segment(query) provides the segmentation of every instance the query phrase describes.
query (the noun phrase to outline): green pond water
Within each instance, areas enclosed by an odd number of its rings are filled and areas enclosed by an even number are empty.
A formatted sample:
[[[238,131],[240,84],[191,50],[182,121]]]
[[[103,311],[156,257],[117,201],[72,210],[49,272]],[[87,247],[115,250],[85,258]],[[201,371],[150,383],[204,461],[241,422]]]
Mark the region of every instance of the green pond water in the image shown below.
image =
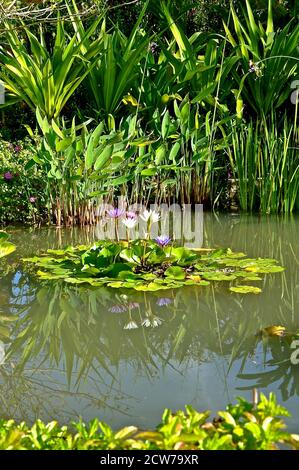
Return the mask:
[[[256,333],[263,328],[273,325],[283,325],[289,333],[299,332],[299,255],[298,240],[299,218],[257,217],[249,216],[204,214],[204,247],[229,247],[236,251],[243,251],[250,257],[273,257],[286,268],[285,272],[267,275],[252,284],[262,287],[263,292],[258,295],[244,295],[229,293],[229,283],[215,283],[207,287],[187,287],[177,290],[151,293],[127,292],[125,299],[119,290],[103,288],[91,289],[74,287],[56,282],[43,284],[20,261],[21,257],[31,256],[48,248],[57,248],[76,243],[92,243],[96,238],[96,229],[34,229],[8,228],[12,240],[17,246],[17,251],[7,259],[7,274],[0,282],[0,417],[31,422],[38,417],[46,421],[55,419],[64,424],[80,417],[87,420],[97,417],[116,427],[132,424],[142,427],[153,427],[158,423],[164,408],[180,409],[187,403],[199,409],[219,410],[240,395],[251,399],[254,386],[266,393],[273,391],[277,394],[278,400],[290,410],[293,416],[288,422],[289,429],[299,431],[299,365],[292,365],[290,343],[284,338],[275,337],[262,340]]]

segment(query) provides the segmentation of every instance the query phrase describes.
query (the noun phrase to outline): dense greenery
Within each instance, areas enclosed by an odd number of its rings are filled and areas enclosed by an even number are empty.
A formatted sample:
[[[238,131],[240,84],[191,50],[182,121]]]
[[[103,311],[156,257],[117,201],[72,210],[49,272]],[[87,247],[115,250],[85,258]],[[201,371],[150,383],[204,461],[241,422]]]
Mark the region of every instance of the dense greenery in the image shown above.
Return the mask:
[[[8,255],[14,251],[15,251],[16,248],[15,245],[14,245],[8,241],[9,237],[4,231],[0,231],[0,258],[1,258]]]
[[[34,217],[27,203],[29,190],[36,187],[36,170],[30,173],[25,187],[19,185],[18,190],[22,195],[25,215],[19,216],[20,220],[47,219],[59,225],[90,224],[97,222],[96,207],[104,200],[112,201],[118,194],[124,194],[132,201],[178,202],[203,203],[207,206],[225,208],[238,207],[245,211],[259,211],[265,213],[290,212],[298,209],[299,166],[298,151],[298,99],[297,88],[299,64],[298,48],[299,36],[299,23],[289,19],[296,6],[286,2],[284,14],[275,0],[268,0],[267,8],[264,2],[232,2],[230,10],[223,14],[227,2],[217,1],[222,28],[213,33],[213,25],[204,26],[204,14],[212,5],[202,2],[194,3],[194,11],[187,3],[182,11],[178,2],[158,2],[146,0],[120,10],[113,2],[107,2],[108,10],[100,3],[87,2],[88,7],[97,8],[98,14],[85,16],[83,7],[72,0],[63,0],[52,12],[53,20],[59,9],[56,24],[41,21],[39,29],[33,26],[25,14],[22,24],[15,18],[6,20],[1,35],[0,58],[0,76],[6,88],[6,99],[3,112],[11,129],[10,113],[14,106],[19,106],[19,120],[29,133],[32,143],[23,174],[36,166],[44,192]],[[13,206],[14,192],[8,193],[5,185],[0,187],[0,196],[5,195],[7,207]],[[0,208],[7,213],[1,220],[10,222],[16,219],[16,212]],[[16,134],[4,128],[5,138],[21,135],[13,117]],[[139,13],[130,15],[130,28],[125,28],[127,11]],[[190,16],[201,15],[201,19],[190,24]],[[7,167],[5,160],[2,164],[4,174]]]
[[[285,431],[285,426],[280,417],[288,416],[288,412],[276,403],[275,396],[271,394],[268,400],[263,394],[256,406],[241,398],[236,405],[228,405],[225,411],[220,411],[213,421],[208,421],[210,412],[198,412],[190,406],[186,406],[186,412],[180,411],[174,413],[166,409],[163,414],[162,422],[155,431],[142,431],[132,425],[114,432],[107,424],[96,419],[86,425],[82,421],[76,424],[70,429],[66,426],[60,427],[56,421],[45,424],[39,420],[30,427],[23,423],[17,424],[12,420],[0,420],[0,450],[111,450],[115,449],[146,450],[154,450],[158,449],[169,450],[265,450],[279,449],[280,444],[287,445],[298,449],[299,436]]]
[[[47,201],[45,183],[41,169],[37,168],[25,168],[32,157],[32,153],[36,151],[28,141],[17,141],[9,143],[3,140],[0,143],[0,224],[3,225],[7,223],[18,223],[18,222],[35,224],[40,222],[45,219],[47,215],[46,204]]]
[[[245,258],[244,253],[234,253],[230,249],[208,250],[190,250],[183,247],[161,246],[160,240],[165,237],[158,237],[158,241],[136,240],[129,242],[97,242],[91,246],[68,247],[64,250],[49,250],[45,256],[27,259],[23,261],[33,263],[41,269],[37,273],[42,280],[57,280],[61,279],[70,284],[87,284],[98,287],[105,285],[109,287],[133,289],[141,291],[157,291],[163,289],[171,289],[189,285],[206,286],[212,281],[240,281],[230,287],[230,292],[243,293],[260,293],[261,289],[253,285],[244,285],[241,281],[261,281],[260,274],[282,272],[283,268],[273,259],[257,259]],[[171,241],[167,240],[166,246]]]

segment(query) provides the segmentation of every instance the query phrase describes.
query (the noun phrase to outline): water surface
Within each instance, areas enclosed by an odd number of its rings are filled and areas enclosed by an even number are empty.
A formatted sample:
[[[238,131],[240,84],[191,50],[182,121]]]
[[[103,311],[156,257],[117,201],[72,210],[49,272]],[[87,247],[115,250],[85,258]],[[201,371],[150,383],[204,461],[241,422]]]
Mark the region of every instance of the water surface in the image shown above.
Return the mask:
[[[187,403],[199,409],[219,410],[241,394],[250,400],[254,386],[265,393],[275,391],[279,400],[294,414],[289,423],[290,430],[299,430],[299,367],[291,364],[289,343],[285,339],[273,338],[263,344],[255,334],[262,328],[272,325],[283,325],[291,332],[299,331],[298,218],[286,218],[204,214],[204,247],[229,247],[253,257],[274,257],[286,268],[284,273],[268,275],[256,284],[264,289],[261,295],[242,295],[230,293],[226,283],[216,283],[211,286],[150,293],[124,292],[106,288],[94,289],[76,288],[58,283],[42,284],[22,265],[20,258],[30,256],[49,248],[63,247],[71,243],[91,243],[96,237],[95,229],[32,229],[10,228],[11,239],[19,248],[9,259],[6,277],[0,280],[0,389],[0,417],[31,422],[38,417],[44,420],[58,419],[63,424],[82,417],[85,421],[97,417],[108,422],[115,427],[132,424],[142,427],[153,427],[158,423],[164,408],[180,409]]]

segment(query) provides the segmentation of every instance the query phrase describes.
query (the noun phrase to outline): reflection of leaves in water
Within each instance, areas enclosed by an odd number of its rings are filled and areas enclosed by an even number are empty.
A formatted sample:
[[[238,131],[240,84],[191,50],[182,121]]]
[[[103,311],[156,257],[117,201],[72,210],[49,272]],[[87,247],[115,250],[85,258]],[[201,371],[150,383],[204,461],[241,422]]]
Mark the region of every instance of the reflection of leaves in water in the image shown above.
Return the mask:
[[[238,375],[239,379],[250,381],[250,385],[238,387],[239,390],[249,390],[254,387],[259,388],[265,388],[269,386],[269,384],[279,383],[279,389],[282,395],[282,399],[286,400],[295,395],[299,395],[299,369],[297,365],[293,365],[290,361],[291,352],[290,345],[292,337],[280,339],[278,338],[269,338],[267,346],[266,355],[269,358],[265,361],[264,366],[265,370],[255,373],[242,373]]]
[[[230,245],[237,250],[243,249],[251,256],[267,256],[278,259],[282,265],[288,266],[287,271],[278,276],[270,274],[265,281],[258,281],[263,289],[263,296],[238,296],[228,295],[227,288],[217,284],[201,290],[187,287],[177,292],[167,291],[144,296],[143,292],[136,292],[125,301],[121,293],[107,289],[86,291],[72,287],[39,289],[25,273],[15,278],[9,276],[0,282],[0,296],[5,296],[3,303],[11,306],[10,311],[5,307],[5,314],[17,314],[23,309],[18,322],[10,322],[10,336],[13,340],[9,350],[9,361],[17,361],[17,372],[20,376],[35,363],[34,380],[43,360],[51,362],[53,374],[60,370],[63,375],[66,364],[68,379],[79,391],[89,375],[93,373],[103,388],[108,376],[116,383],[113,377],[119,377],[118,370],[127,365],[138,375],[146,375],[150,381],[162,373],[162,367],[171,367],[182,373],[195,364],[199,372],[201,363],[209,362],[212,367],[219,358],[233,368],[228,369],[235,379],[235,369],[239,368],[240,380],[250,383],[249,389],[255,385],[275,387],[286,382],[285,373],[290,382],[284,398],[299,392],[296,383],[298,367],[290,366],[288,348],[282,349],[280,338],[272,338],[276,345],[270,348],[267,340],[260,340],[256,332],[270,325],[283,325],[288,331],[297,332],[296,315],[299,305],[298,257],[296,244],[298,225],[292,225],[292,221],[284,225],[280,219],[265,219],[259,226],[258,219],[238,218],[229,227],[227,223],[222,227],[213,222],[215,226],[214,235],[211,221],[204,224],[209,229],[208,246]],[[126,303],[137,302],[139,307],[131,310],[131,316],[138,326],[137,330],[123,330],[124,326],[130,319]],[[155,328],[142,327],[142,323],[152,315],[163,319],[162,324]],[[251,375],[253,361],[266,368],[256,377]],[[20,244],[25,256],[31,255],[37,248],[34,242],[26,253],[24,243]],[[127,309],[121,313],[108,311],[116,304]],[[65,231],[60,231],[62,248],[67,243]],[[47,246],[55,248],[52,229]],[[43,250],[46,244],[44,239],[35,240]],[[30,403],[29,391],[23,400],[24,412],[26,401]],[[7,388],[12,395],[20,385],[15,382],[15,388]],[[40,382],[39,395],[44,396]],[[159,299],[170,298],[170,303]],[[248,277],[257,275],[248,271]],[[22,353],[22,362],[18,361]]]
[[[88,392],[73,389],[65,390],[64,371],[52,368],[43,362],[38,364],[32,364],[32,369],[27,369],[20,371],[12,364],[0,368],[0,411],[2,418],[24,420],[31,422],[37,418],[46,419],[58,417],[66,422],[79,418],[76,403],[83,405],[85,410],[102,410],[106,409],[130,416],[129,402],[135,398],[122,392],[121,388],[117,383],[100,381],[98,377],[91,373],[87,378],[88,386]],[[64,407],[67,399],[68,406]]]

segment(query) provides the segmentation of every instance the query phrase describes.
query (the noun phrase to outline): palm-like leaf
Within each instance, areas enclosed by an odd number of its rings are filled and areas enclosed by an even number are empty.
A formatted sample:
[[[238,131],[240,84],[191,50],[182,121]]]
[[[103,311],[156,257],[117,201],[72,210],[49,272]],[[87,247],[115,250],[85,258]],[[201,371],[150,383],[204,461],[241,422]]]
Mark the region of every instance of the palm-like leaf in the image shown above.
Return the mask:
[[[97,56],[101,47],[100,41],[94,41],[90,50],[82,53],[75,34],[69,41],[66,37],[63,22],[57,20],[56,38],[52,54],[45,46],[42,32],[40,40],[25,27],[23,27],[28,39],[28,48],[10,24],[6,23],[7,39],[10,49],[0,46],[0,61],[2,68],[0,76],[4,83],[5,87],[12,95],[13,99],[25,101],[32,110],[39,108],[42,114],[49,120],[58,118],[65,105],[75,91],[96,64]],[[82,39],[83,43],[93,34],[100,20],[98,18],[87,31]],[[6,105],[11,103],[7,100]]]

